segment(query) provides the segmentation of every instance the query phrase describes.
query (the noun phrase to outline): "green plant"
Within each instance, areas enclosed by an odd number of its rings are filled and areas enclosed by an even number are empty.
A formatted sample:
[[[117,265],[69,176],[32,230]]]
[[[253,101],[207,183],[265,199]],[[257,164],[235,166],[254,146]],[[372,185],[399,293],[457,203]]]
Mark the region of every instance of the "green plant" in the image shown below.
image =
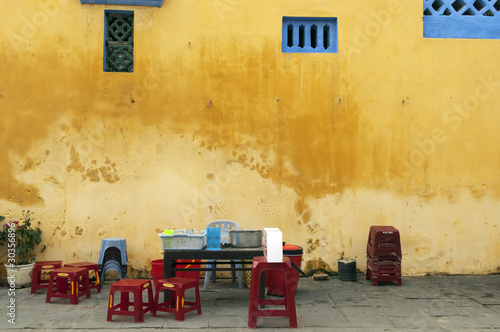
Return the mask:
[[[36,220],[32,217],[33,212],[29,210],[22,210],[22,219],[19,221],[14,221],[4,224],[0,232],[0,245],[7,246],[8,265],[23,265],[35,262],[36,250],[42,241],[41,236],[42,230],[38,227],[33,227],[32,224]],[[42,244],[40,251],[41,252],[45,251],[46,246]],[[2,216],[0,220],[5,219]],[[37,223],[40,224],[39,220]]]

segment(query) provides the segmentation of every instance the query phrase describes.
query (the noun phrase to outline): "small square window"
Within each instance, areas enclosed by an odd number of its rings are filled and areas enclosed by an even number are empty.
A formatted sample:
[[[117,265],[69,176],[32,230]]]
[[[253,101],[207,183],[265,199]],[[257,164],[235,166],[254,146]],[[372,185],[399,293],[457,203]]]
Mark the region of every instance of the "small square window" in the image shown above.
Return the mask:
[[[283,17],[282,34],[282,51],[286,53],[338,53],[337,20],[335,17],[327,18],[316,17],[312,18],[304,17]]]
[[[163,6],[163,0],[80,0],[81,4],[86,4],[109,5],[114,5],[135,6],[159,7]]]
[[[133,72],[134,66],[134,13],[129,11],[105,11],[104,60],[104,72]]]

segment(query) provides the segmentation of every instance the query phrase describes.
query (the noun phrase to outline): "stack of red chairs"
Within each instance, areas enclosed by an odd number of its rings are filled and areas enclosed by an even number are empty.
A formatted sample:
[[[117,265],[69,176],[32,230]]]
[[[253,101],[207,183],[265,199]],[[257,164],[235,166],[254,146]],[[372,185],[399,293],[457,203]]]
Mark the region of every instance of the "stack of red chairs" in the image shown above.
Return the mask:
[[[370,229],[367,247],[367,265],[366,280],[371,279],[373,287],[377,285],[379,281],[396,281],[398,286],[402,286],[401,273],[401,263],[402,257],[401,250],[400,235],[398,230],[392,226],[371,226]]]

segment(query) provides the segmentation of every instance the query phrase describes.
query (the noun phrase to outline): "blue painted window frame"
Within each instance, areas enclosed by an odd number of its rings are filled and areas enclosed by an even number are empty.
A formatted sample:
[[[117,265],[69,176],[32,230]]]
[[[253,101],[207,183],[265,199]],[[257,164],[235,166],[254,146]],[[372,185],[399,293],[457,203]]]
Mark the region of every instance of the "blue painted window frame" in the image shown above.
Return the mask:
[[[423,34],[424,38],[439,38],[470,39],[500,39],[500,0],[423,0]]]
[[[120,10],[105,10],[104,13],[104,28],[103,49],[103,71],[106,72],[110,72],[129,73],[133,73],[134,66],[134,62],[132,65],[132,71],[130,72],[113,71],[107,70],[106,64],[107,50],[106,52],[107,32],[108,25],[107,18],[107,14],[115,14],[130,15],[134,16],[134,11]],[[132,38],[135,38],[135,28],[134,31],[134,37]],[[134,45],[132,45],[133,49]]]
[[[80,0],[82,5],[83,4],[94,4],[115,5],[138,6],[157,7],[161,7],[163,3],[163,0]]]
[[[336,17],[294,17],[284,16],[282,22],[282,53],[338,53],[338,22]]]

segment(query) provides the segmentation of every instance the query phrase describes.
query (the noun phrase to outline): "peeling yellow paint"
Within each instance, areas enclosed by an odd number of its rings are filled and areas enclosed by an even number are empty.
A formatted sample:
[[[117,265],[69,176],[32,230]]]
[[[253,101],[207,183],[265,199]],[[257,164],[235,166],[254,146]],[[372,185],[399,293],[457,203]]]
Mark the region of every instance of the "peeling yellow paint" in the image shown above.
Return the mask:
[[[69,174],[72,170],[73,170],[77,172],[82,173],[86,170],[85,169],[82,164],[81,164],[79,155],[76,151],[73,145],[70,150],[71,163],[66,167],[66,168]]]
[[[367,231],[372,224],[391,224],[401,229],[406,273],[420,274],[432,271],[456,273],[497,272],[500,186],[498,179],[498,131],[500,94],[493,93],[465,118],[453,111],[487,79],[495,93],[500,77],[494,66],[498,49],[487,40],[455,40],[453,58],[445,42],[421,38],[421,2],[341,1],[236,1],[226,13],[214,12],[213,3],[190,0],[172,0],[160,9],[135,6],[134,73],[102,73],[103,8],[72,3],[59,7],[61,13],[33,32],[35,36],[22,36],[28,20],[44,9],[38,3],[11,2],[4,9],[11,14],[3,22],[0,75],[5,80],[0,99],[0,214],[29,207],[38,211],[48,222],[43,229],[48,248],[44,258],[54,258],[66,247],[76,248],[74,254],[83,259],[96,256],[102,237],[126,237],[135,271],[145,271],[145,261],[160,252],[157,233],[166,227],[203,229],[212,218],[237,220],[243,228],[281,227],[285,241],[303,246],[310,269],[334,270],[338,256],[364,259]],[[281,52],[281,22],[283,16],[336,16],[340,21],[338,54],[285,54]],[[366,46],[356,45],[370,24],[378,24],[373,15],[388,12],[388,21],[376,36],[367,36]],[[479,265],[471,255],[483,258]],[[388,10],[397,5],[399,12]],[[190,26],[183,24],[189,16]]]

